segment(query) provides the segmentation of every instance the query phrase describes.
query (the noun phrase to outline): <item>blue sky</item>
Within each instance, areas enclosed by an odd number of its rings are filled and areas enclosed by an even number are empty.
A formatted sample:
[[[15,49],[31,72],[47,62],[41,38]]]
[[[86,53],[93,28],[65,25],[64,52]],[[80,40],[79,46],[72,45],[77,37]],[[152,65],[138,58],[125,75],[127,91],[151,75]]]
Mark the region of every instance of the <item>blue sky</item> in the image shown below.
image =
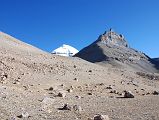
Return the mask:
[[[144,52],[151,57],[159,57],[159,0],[0,0],[0,30],[13,36],[23,41],[33,45],[39,48],[49,52],[63,44],[67,44],[71,45],[79,50],[88,45],[97,39],[99,35],[110,28],[113,28],[115,31],[124,35],[129,43],[131,47]]]

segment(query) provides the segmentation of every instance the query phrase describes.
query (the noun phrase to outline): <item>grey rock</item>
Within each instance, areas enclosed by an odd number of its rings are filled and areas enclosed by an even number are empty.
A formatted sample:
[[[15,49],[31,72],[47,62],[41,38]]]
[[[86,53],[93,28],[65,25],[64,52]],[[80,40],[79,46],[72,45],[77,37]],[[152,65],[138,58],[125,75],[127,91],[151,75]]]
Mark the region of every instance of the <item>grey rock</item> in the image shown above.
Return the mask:
[[[88,95],[93,95],[93,93],[88,93]]]
[[[61,110],[71,110],[73,108],[67,103],[65,104],[64,105],[62,108],[58,108]]]
[[[2,73],[1,76],[1,80],[4,80],[8,78],[8,75],[6,73]]]
[[[19,118],[29,118],[30,117],[28,112],[22,112],[22,114],[17,116]]]
[[[9,93],[4,92],[0,92],[0,98],[5,99],[7,98],[8,94]]]
[[[59,97],[63,97],[63,99],[66,95],[67,94],[63,91],[60,91],[58,94]]]
[[[82,110],[81,106],[75,105],[73,107],[74,112],[75,111],[81,112]]]
[[[54,90],[53,86],[52,88],[51,86],[48,90],[50,91]]]
[[[113,89],[113,88],[110,84],[107,88],[106,86],[106,89]]]
[[[124,98],[134,98],[135,97],[133,93],[130,91],[124,91]]]
[[[66,90],[70,93],[72,93],[74,91],[71,89]]]
[[[96,115],[95,117],[94,115],[94,120],[110,120],[108,115]]]
[[[78,99],[81,99],[81,96],[74,96]]]
[[[76,81],[78,81],[78,79],[76,78],[73,79]]]
[[[155,95],[159,95],[159,91],[155,91],[151,94]]]

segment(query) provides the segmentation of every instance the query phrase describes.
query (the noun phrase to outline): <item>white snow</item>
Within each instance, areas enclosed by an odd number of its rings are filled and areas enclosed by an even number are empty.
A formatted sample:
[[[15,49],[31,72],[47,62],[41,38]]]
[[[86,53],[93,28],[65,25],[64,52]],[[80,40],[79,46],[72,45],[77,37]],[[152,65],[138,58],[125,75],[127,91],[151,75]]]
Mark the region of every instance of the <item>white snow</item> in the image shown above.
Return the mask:
[[[66,57],[72,56],[79,52],[77,49],[69,45],[63,44],[63,45],[56,49],[52,51],[52,54],[54,54],[62,56],[68,56]]]

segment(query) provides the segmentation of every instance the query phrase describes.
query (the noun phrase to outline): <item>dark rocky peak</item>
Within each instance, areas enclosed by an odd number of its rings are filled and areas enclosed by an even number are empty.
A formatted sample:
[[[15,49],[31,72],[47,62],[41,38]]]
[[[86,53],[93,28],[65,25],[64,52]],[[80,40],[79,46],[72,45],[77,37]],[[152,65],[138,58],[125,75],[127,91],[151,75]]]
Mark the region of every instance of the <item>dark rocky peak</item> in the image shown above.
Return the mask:
[[[88,46],[84,48],[75,55],[77,57],[79,57],[90,62],[105,65],[111,65],[115,67],[123,68],[127,69],[128,68],[134,69],[138,71],[154,72],[158,72],[159,68],[159,63],[157,59],[152,59],[148,56],[142,52],[136,50],[128,46],[128,44],[123,35],[116,33],[111,29],[108,31],[104,32],[104,34],[100,35],[97,40]]]
[[[114,46],[124,47],[128,47],[128,43],[127,42],[122,34],[119,34],[115,32],[111,29],[109,31],[105,31],[104,34],[100,35],[97,41],[99,42],[100,40],[100,42],[105,44],[109,46],[113,46],[116,45]]]

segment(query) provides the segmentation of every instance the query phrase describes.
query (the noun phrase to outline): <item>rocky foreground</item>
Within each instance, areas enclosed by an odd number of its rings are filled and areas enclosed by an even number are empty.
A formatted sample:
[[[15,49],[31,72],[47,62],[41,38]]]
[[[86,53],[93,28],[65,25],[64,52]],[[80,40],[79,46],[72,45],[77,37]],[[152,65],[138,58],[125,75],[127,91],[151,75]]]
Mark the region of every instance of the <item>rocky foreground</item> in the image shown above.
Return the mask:
[[[107,67],[85,61],[79,58],[74,57],[69,58],[52,55],[20,41],[4,33],[0,33],[0,119],[3,120],[70,120],[116,120],[159,120],[159,77],[158,73],[153,73],[142,71],[136,71],[136,69],[125,69],[112,67],[108,65]]]

